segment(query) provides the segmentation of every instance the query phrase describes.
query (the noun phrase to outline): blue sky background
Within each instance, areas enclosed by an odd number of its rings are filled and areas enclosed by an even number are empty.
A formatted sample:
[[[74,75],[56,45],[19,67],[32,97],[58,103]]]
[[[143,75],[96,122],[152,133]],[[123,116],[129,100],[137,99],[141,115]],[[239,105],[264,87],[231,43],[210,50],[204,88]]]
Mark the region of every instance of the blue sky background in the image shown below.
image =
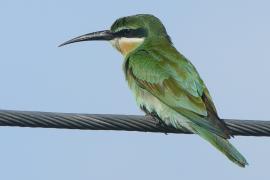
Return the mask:
[[[20,1],[11,0],[0,2],[0,80],[1,84],[0,97],[0,109],[66,112],[132,114],[142,114],[135,105],[134,99],[125,82],[122,70],[122,57],[107,42],[90,42],[80,43],[61,48],[56,47],[61,43],[75,36],[94,31],[108,29],[114,20],[119,17],[141,13],[151,13],[160,18],[166,27],[177,49],[190,59],[197,68],[208,87],[221,117],[228,118],[270,120],[269,102],[270,98],[269,72],[270,60],[270,46],[269,1],[234,0],[220,1],[155,1],[100,1],[28,0]],[[269,177],[270,138],[236,137],[232,142],[248,159],[250,166],[244,169],[237,167],[207,143],[195,135],[171,135],[132,132],[92,131],[46,129],[15,128],[1,127],[0,132],[0,179],[17,179],[38,180],[59,179],[68,180],[111,179],[124,180],[153,179],[157,180],[170,179],[249,179]]]

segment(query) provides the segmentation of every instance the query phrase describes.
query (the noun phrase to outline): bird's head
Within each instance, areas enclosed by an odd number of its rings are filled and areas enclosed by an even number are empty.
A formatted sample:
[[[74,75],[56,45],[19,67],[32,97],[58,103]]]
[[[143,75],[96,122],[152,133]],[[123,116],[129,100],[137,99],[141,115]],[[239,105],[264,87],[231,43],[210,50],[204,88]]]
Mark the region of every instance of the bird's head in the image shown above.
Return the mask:
[[[159,19],[152,15],[146,14],[141,14],[137,15],[123,17],[118,19],[114,22],[109,30],[100,31],[86,34],[72,39],[60,45],[61,46],[77,42],[84,41],[99,40],[103,40],[110,41],[114,47],[118,50],[125,56],[129,53],[143,44],[147,42],[150,43],[157,43],[162,40],[170,41],[170,39],[166,32],[165,28]]]

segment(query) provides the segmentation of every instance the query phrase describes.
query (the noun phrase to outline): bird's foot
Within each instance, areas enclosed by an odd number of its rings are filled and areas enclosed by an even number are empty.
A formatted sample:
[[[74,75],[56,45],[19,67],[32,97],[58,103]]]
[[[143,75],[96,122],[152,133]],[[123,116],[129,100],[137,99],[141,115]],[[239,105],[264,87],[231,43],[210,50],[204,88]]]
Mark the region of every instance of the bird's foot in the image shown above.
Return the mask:
[[[154,117],[154,116],[150,114],[146,114],[145,117],[146,119],[150,121],[154,121],[155,125],[161,127],[166,127],[167,126],[162,120],[157,117]],[[164,134],[167,135],[167,133],[165,130]]]
[[[151,114],[146,114],[145,116],[146,120],[150,121],[154,121],[157,126],[158,121],[157,123],[156,117],[155,119]]]

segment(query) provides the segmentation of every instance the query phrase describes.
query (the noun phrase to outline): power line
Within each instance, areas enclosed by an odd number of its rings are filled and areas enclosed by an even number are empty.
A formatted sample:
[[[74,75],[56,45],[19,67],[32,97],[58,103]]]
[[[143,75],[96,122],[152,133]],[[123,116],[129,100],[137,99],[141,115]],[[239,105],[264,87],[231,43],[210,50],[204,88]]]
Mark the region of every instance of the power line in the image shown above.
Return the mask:
[[[0,110],[0,126],[9,126],[28,127],[51,128],[70,129],[93,130],[107,130],[130,131],[152,132],[171,133],[175,133],[192,134],[188,131],[181,131],[174,128],[161,125],[157,124],[153,118],[147,118],[143,116],[135,115],[124,115],[102,114],[89,114],[67,113],[40,112],[32,111],[24,111],[4,110]],[[240,120],[224,119],[225,123],[227,124],[233,135],[240,136],[270,136],[270,121],[244,120]]]

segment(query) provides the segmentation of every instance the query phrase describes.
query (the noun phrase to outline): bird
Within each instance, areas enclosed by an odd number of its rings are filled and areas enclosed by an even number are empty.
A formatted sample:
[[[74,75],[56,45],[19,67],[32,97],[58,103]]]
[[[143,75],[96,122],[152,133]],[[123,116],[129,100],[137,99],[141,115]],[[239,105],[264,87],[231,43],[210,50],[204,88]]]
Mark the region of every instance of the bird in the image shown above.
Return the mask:
[[[138,106],[145,112],[146,116],[154,117],[158,123],[176,128],[182,130],[187,130],[198,135],[207,141],[226,156],[230,160],[241,167],[245,167],[248,163],[244,156],[228,141],[233,136],[223,120],[219,118],[217,111],[209,92],[204,82],[201,78],[198,72],[192,63],[174,47],[172,41],[160,19],[150,14],[137,14],[119,18],[112,24],[110,30],[99,31],[82,35],[74,38],[59,45],[59,47],[76,42],[98,40],[108,41],[124,56],[123,69],[125,77],[129,87],[134,95]]]

